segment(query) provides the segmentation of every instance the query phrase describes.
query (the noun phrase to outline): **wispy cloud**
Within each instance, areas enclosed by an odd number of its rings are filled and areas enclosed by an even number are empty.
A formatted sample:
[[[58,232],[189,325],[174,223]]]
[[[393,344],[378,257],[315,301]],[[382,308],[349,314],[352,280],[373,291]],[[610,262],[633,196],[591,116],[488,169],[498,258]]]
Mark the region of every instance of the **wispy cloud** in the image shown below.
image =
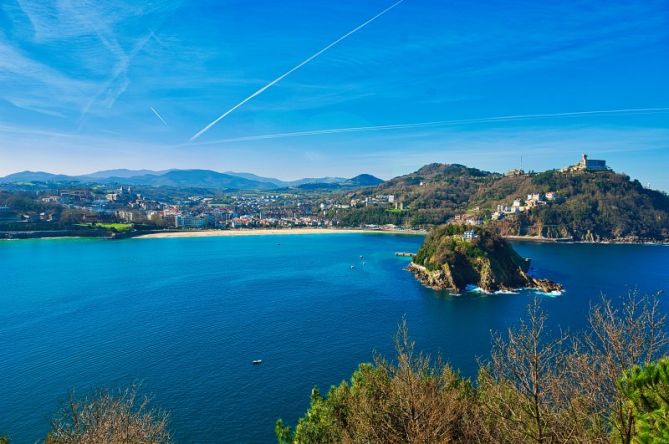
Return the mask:
[[[345,34],[310,56],[306,59],[283,74],[273,80],[228,110],[191,137],[191,141],[195,140],[227,116],[245,104],[285,78],[320,56],[349,37],[362,29],[405,1],[399,0]]]
[[[33,32],[29,34],[23,26],[14,28],[13,34],[0,33],[0,78],[7,76],[18,87],[4,93],[1,97],[16,106],[45,114],[72,118],[77,116],[80,123],[91,110],[101,114],[113,106],[118,97],[123,94],[131,82],[127,74],[133,60],[142,50],[153,35],[150,28],[156,21],[149,17],[145,19],[144,31],[134,36],[123,31],[119,37],[119,30],[149,14],[162,13],[174,6],[167,2],[134,5],[121,0],[76,2],[65,0],[54,2],[36,2],[25,0],[17,0],[16,4],[3,5],[4,12],[15,23],[27,23]],[[51,54],[48,58],[40,55],[46,50]],[[95,104],[101,105],[93,110]]]
[[[169,126],[166,121],[165,121],[161,115],[154,107],[150,107],[150,109],[156,116],[165,126]]]
[[[60,104],[79,104],[83,92],[93,89],[93,82],[75,79],[45,64],[33,59],[7,41],[0,32],[0,78],[4,79],[1,97],[19,107],[46,113],[51,113],[55,112],[53,97],[59,97]],[[26,87],[30,87],[31,94],[25,94]]]
[[[232,143],[287,138],[349,133],[373,132],[395,130],[417,129],[431,127],[454,126],[461,126],[479,124],[512,122],[544,119],[571,118],[585,116],[618,115],[632,115],[669,113],[669,107],[661,108],[636,108],[582,111],[501,116],[467,119],[444,120],[412,123],[337,128],[256,135],[238,137],[195,143],[198,145]]]
[[[103,103],[105,107],[110,108],[113,106],[116,100],[125,90],[128,86],[129,80],[126,75],[131,62],[135,57],[144,47],[152,36],[154,32],[150,32],[138,40],[133,49],[127,54],[121,50],[117,55],[118,59],[116,65],[112,71],[109,78],[89,100],[83,108],[81,113],[80,124],[93,105],[102,97],[104,98]]]

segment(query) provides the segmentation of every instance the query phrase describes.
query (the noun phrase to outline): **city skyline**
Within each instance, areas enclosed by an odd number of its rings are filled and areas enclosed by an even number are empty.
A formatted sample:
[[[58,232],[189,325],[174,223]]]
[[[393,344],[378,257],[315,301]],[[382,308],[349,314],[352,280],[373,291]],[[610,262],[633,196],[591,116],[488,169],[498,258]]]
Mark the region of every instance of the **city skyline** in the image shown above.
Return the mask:
[[[490,2],[483,5],[410,0],[316,4],[297,0],[284,3],[231,1],[193,5],[164,1],[145,6],[116,1],[79,6],[38,4],[22,0],[7,2],[0,7],[0,76],[5,86],[0,94],[0,176],[27,169],[74,175],[115,168],[146,169],[192,168],[245,171],[286,180],[317,176],[351,176],[367,172],[387,180],[433,162],[457,163],[498,172],[522,166],[539,171],[575,163],[582,152],[605,159],[611,167],[658,189],[669,191],[669,181],[662,166],[669,164],[669,93],[664,80],[669,74],[669,13],[662,2],[627,3],[571,2],[554,5]],[[347,33],[394,5],[390,10],[252,99],[191,143],[189,139],[217,117]],[[586,114],[593,111],[643,109],[658,111]],[[539,114],[552,116],[512,120],[498,117]]]

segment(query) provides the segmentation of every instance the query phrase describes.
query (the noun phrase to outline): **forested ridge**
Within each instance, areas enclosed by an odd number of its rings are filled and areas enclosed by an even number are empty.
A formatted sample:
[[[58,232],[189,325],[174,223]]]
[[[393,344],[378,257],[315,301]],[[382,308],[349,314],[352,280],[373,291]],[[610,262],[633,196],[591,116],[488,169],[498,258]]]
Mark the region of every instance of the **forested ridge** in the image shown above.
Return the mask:
[[[609,171],[569,171],[551,170],[539,173],[520,174],[507,176],[458,165],[430,164],[413,173],[395,178],[377,186],[346,194],[346,199],[362,199],[380,194],[392,194],[396,203],[393,208],[367,205],[342,211],[339,217],[340,224],[355,226],[363,224],[393,224],[413,227],[445,223],[458,214],[468,213],[489,221],[499,205],[511,206],[515,199],[524,200],[530,194],[556,193],[557,198],[545,205],[541,205],[519,213],[509,215],[490,223],[503,235],[526,235],[585,240],[669,240],[669,197],[666,193],[646,188],[637,180],[633,180],[627,175]]]

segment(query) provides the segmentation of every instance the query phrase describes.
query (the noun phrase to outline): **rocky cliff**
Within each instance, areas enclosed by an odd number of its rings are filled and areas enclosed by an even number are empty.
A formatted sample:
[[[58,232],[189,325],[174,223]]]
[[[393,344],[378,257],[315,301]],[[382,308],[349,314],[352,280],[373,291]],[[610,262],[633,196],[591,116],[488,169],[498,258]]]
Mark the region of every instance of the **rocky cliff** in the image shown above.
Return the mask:
[[[537,288],[547,292],[560,290],[561,286],[548,280],[534,278],[528,275],[529,261],[519,256],[508,242],[492,232],[481,228],[474,228],[461,225],[445,225],[436,228],[430,233],[410,264],[409,269],[422,283],[433,288],[460,292],[471,284],[489,292],[522,288]]]

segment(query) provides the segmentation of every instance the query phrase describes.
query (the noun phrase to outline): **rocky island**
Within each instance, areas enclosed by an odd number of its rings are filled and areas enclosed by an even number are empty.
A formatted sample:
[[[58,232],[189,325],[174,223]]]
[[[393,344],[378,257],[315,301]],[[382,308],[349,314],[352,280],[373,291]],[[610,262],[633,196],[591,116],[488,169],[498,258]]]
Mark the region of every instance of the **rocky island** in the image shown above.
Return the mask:
[[[431,231],[413,259],[408,268],[423,284],[435,289],[460,292],[470,285],[476,286],[487,292],[525,288],[535,288],[546,292],[561,291],[561,285],[545,279],[539,279],[528,276],[529,260],[521,257],[506,240],[486,228],[450,224],[437,227]]]

